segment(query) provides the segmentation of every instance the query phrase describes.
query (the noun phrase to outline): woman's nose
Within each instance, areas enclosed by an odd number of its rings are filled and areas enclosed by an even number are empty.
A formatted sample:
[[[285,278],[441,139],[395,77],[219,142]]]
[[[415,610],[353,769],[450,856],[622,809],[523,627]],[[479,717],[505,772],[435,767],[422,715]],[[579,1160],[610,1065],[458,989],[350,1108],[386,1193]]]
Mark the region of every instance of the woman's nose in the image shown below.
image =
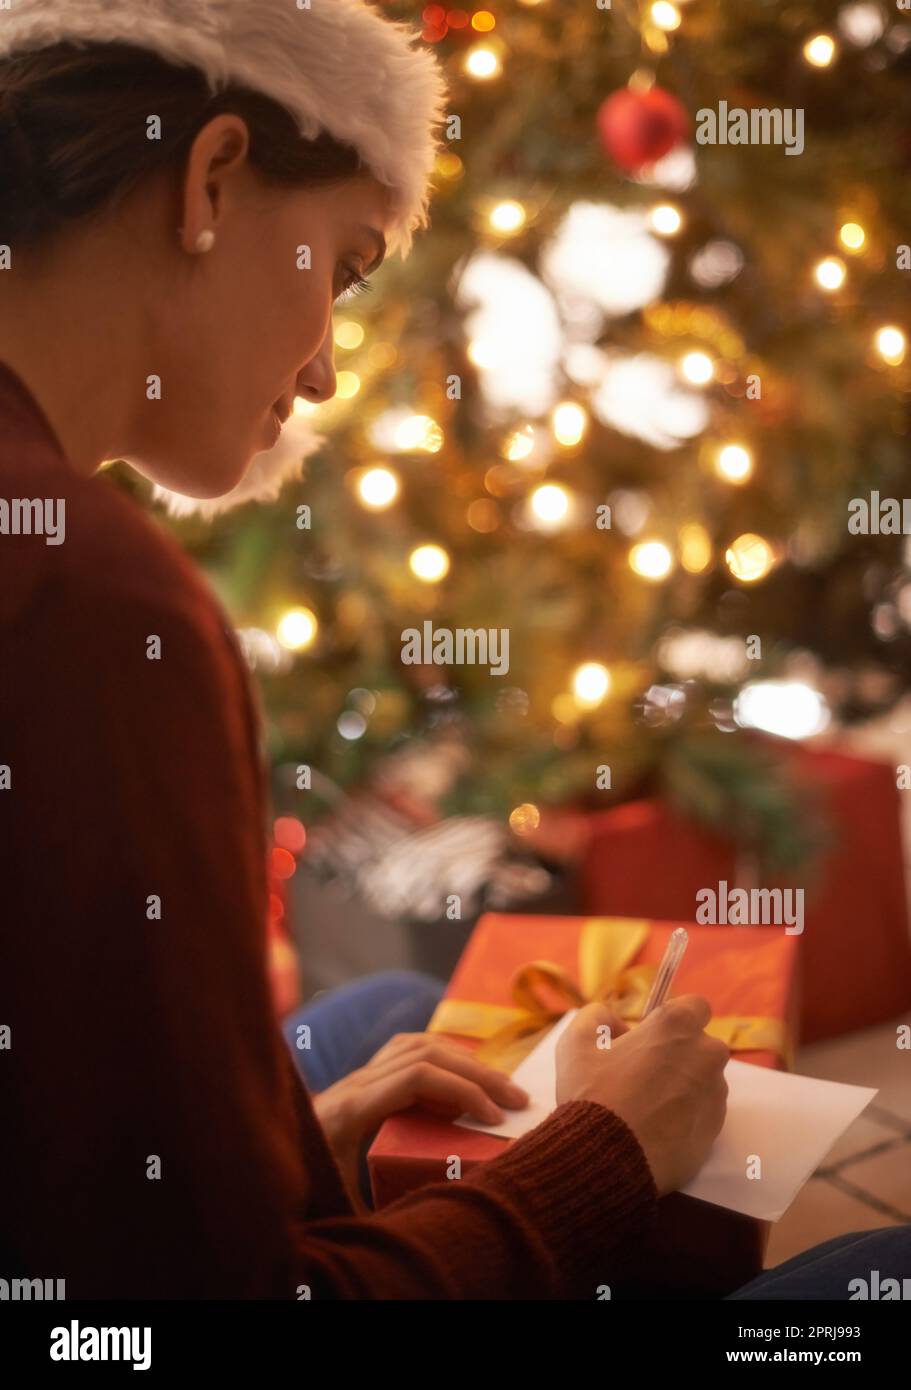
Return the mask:
[[[297,379],[297,394],[313,403],[321,403],[330,399],[336,394],[337,384],[334,363],[334,345],[333,326],[331,315],[327,331],[319,351],[301,371]]]

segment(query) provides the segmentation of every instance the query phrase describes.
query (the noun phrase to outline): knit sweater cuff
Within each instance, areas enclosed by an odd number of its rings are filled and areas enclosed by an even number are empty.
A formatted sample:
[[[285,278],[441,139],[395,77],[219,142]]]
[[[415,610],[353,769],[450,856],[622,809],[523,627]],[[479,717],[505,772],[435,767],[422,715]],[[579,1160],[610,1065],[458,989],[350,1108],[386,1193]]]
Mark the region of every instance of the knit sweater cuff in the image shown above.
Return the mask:
[[[591,1100],[565,1102],[531,1132],[511,1144],[503,1155],[482,1165],[477,1178],[505,1191],[520,1205],[523,1216],[535,1226],[555,1264],[560,1283],[576,1282],[589,1276],[607,1282],[606,1257],[620,1246],[627,1247],[649,1229],[656,1218],[658,1194],[644,1151],[632,1131],[617,1115]]]

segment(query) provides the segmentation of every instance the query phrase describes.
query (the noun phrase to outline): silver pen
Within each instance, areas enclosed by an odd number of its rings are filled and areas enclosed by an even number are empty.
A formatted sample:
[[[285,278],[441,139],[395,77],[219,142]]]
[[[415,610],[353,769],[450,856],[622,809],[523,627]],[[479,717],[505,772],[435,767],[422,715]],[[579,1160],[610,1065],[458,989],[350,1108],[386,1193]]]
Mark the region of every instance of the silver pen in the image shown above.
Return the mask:
[[[653,1010],[663,1003],[686,949],[688,942],[688,933],[682,926],[672,932],[641,1017],[643,1019]]]

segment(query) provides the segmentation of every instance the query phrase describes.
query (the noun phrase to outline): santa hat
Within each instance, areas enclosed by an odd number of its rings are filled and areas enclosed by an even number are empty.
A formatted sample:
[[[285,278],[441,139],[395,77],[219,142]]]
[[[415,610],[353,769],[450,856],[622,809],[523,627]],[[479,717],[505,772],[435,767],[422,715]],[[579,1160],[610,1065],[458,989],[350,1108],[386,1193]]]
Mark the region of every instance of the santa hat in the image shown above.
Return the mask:
[[[387,240],[390,250],[408,256],[414,230],[427,226],[428,184],[437,152],[436,128],[443,121],[446,87],[437,59],[430,50],[415,45],[419,35],[406,24],[384,19],[362,0],[218,0],[13,0],[10,9],[0,8],[0,58],[66,41],[82,44],[119,42],[150,50],[172,64],[194,66],[204,73],[213,95],[230,83],[238,83],[273,98],[296,119],[302,136],[312,140],[323,130],[356,149],[374,176],[392,190],[393,220]]]
[[[445,116],[446,84],[434,53],[416,45],[418,34],[408,26],[382,17],[362,0],[209,0],[12,0],[11,9],[0,8],[0,59],[60,42],[83,44],[120,42],[153,51],[171,64],[195,66],[205,75],[213,95],[232,82],[272,97],[295,118],[303,138],[314,139],[322,131],[355,148],[371,173],[391,190],[392,217],[386,237],[390,252],[408,256],[414,231],[428,224],[429,182],[437,151],[437,128]],[[176,514],[198,513],[208,518],[249,500],[272,500],[286,480],[299,474],[302,461],[324,442],[305,419],[292,416],[276,448],[257,456],[241,483],[222,498],[199,501],[156,486],[154,496]]]

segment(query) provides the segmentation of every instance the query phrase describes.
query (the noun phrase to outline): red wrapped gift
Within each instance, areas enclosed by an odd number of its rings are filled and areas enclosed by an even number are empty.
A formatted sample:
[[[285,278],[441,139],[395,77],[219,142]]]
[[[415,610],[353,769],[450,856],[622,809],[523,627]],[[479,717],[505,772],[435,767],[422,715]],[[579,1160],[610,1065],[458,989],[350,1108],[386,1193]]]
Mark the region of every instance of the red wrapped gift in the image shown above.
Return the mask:
[[[649,981],[677,922],[488,914],[480,918],[430,1026],[476,1051],[494,1065],[490,1041],[521,1009],[528,1026],[510,1024],[518,1040],[499,1054],[510,1058],[509,1071],[566,1008],[608,992],[596,986],[609,936],[638,944],[628,964],[607,983],[621,1013],[636,1018]],[[712,1031],[727,1038],[739,1061],[783,1068],[789,1061],[791,1029],[796,1016],[799,939],[776,927],[731,927],[721,935],[715,927],[686,925],[691,939],[674,984],[674,994],[696,993],[708,998],[713,1010]],[[680,1194],[662,1199],[653,1235],[617,1269],[618,1284],[631,1291],[691,1293],[719,1297],[759,1274],[769,1229],[766,1224]],[[375,1203],[378,1209],[426,1182],[447,1180],[457,1155],[463,1176],[474,1164],[497,1156],[512,1141],[455,1125],[416,1108],[390,1117],[381,1128],[367,1155]],[[549,997],[543,997],[542,978],[549,987]],[[624,957],[614,952],[613,967]]]
[[[889,1020],[911,1006],[911,962],[897,788],[894,768],[828,751],[810,750],[784,741],[777,751],[794,779],[813,790],[828,824],[831,842],[807,878],[802,943],[802,1000],[799,1041],[811,1042]],[[689,920],[695,916],[698,890],[725,883],[749,888],[733,840],[700,829],[661,801],[647,799],[590,816],[580,875],[580,906],[585,912]],[[801,887],[800,874],[788,876],[787,882]],[[785,886],[778,879],[760,886]]]

